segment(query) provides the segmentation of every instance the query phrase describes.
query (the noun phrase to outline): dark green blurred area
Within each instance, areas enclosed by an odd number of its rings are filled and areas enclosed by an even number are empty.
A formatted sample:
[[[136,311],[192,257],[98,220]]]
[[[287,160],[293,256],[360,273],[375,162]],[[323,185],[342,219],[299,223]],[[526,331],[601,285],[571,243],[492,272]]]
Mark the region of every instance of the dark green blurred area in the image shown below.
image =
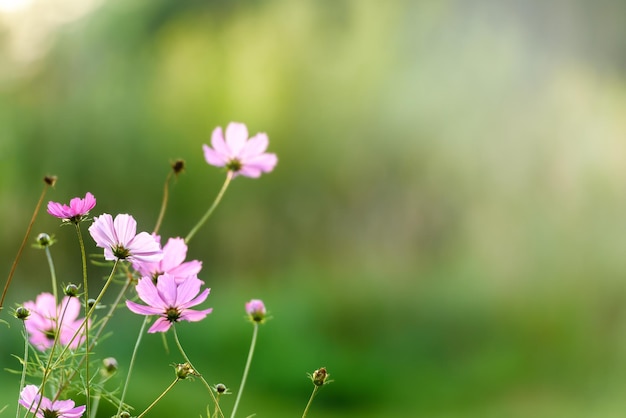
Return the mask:
[[[93,213],[132,213],[142,231],[154,228],[170,163],[182,157],[188,166],[172,188],[161,236],[184,236],[210,205],[225,175],[204,162],[201,147],[215,127],[240,120],[252,133],[267,132],[279,162],[275,171],[258,179],[236,178],[214,216],[190,244],[189,258],[204,261],[201,277],[213,291],[206,304],[215,311],[201,323],[182,323],[177,329],[190,357],[209,381],[238,389],[252,328],[244,319],[243,303],[252,298],[263,298],[273,317],[262,329],[238,416],[300,417],[313,387],[305,375],[324,365],[334,382],[319,393],[308,417],[620,417],[626,409],[626,261],[626,7],[618,2],[358,1],[220,1],[107,0],[80,18],[54,25],[40,40],[31,33],[45,12],[35,4],[21,27],[7,13],[0,22],[0,216],[2,223],[0,270],[3,286],[47,174],[60,178],[45,199],[65,202],[90,190],[99,201]],[[2,368],[17,368],[23,345],[20,328],[7,309],[51,289],[44,253],[29,248],[24,254],[2,315],[0,353]],[[181,361],[174,350],[166,354],[160,335],[146,335],[128,399],[140,412],[173,380],[170,364]],[[52,249],[60,282],[80,282],[80,257],[74,231],[41,211],[32,231],[53,233],[59,241]],[[207,401],[202,384],[182,381],[150,416],[200,416]],[[98,355],[117,357],[124,372],[142,319],[122,310],[111,327],[114,334],[97,349]],[[19,376],[1,371],[0,408],[9,405],[3,416],[14,414]],[[91,289],[97,289],[108,271],[90,265]],[[235,399],[232,394],[222,405],[229,412]],[[87,235],[87,252],[98,252]],[[115,413],[104,405],[98,417]]]

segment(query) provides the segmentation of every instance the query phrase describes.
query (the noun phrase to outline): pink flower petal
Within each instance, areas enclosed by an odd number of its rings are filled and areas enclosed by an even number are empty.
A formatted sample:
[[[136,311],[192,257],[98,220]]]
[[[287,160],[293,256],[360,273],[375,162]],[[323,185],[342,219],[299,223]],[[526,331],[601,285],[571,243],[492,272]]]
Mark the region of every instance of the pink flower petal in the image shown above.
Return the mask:
[[[242,151],[239,156],[243,162],[248,158],[256,156],[260,154],[264,153],[268,146],[269,140],[267,134],[263,133],[258,133],[258,134],[250,138]]]
[[[129,242],[135,237],[136,233],[136,228],[137,224],[134,218],[127,214],[118,214],[115,219],[113,224],[115,233],[117,238],[116,242],[127,248]]]
[[[126,304],[129,310],[134,313],[142,315],[158,315],[162,313],[164,309],[151,306],[142,305],[132,301],[126,300]]]
[[[209,314],[212,312],[212,308],[211,308],[200,311],[192,310],[188,309],[184,311],[181,315],[179,319],[191,322],[195,322],[199,321],[203,319]]]
[[[230,152],[231,157],[238,157],[240,154],[248,138],[248,131],[246,125],[242,123],[230,122],[226,129],[226,136],[225,140]]]
[[[172,323],[164,317],[159,317],[155,322],[150,328],[147,333],[166,332],[171,327]]]
[[[218,155],[222,156],[223,159],[227,159],[231,157],[230,150],[226,144],[224,140],[223,132],[221,127],[218,127],[213,130],[211,137],[211,144],[213,148]]]
[[[205,158],[208,164],[216,166],[221,167],[225,166],[228,161],[228,158],[226,154],[222,154],[212,149],[206,145],[203,145],[203,149]]]

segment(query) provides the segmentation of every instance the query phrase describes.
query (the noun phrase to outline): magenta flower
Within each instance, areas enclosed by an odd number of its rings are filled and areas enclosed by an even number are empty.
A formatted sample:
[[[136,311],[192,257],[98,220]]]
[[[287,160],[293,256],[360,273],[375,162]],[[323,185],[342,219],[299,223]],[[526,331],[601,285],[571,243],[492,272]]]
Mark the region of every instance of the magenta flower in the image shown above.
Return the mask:
[[[220,167],[224,167],[233,172],[234,176],[241,175],[248,177],[257,178],[264,172],[271,172],[277,163],[277,158],[275,154],[265,152],[269,142],[267,135],[264,133],[259,133],[248,140],[248,131],[246,125],[242,123],[231,122],[226,129],[225,140],[221,127],[217,127],[212,133],[211,142],[212,148],[203,144],[204,155],[208,164]]]
[[[159,317],[147,332],[151,333],[167,331],[173,323],[183,320],[191,322],[200,321],[212,312],[212,308],[199,311],[188,309],[205,301],[211,289],[205,289],[199,294],[203,282],[194,276],[190,276],[179,284],[176,283],[176,277],[166,274],[158,277],[156,286],[150,277],[142,277],[136,286],[136,290],[139,297],[147,306],[130,301],[126,301],[127,306],[132,312],[142,315],[158,315]]]
[[[69,348],[75,349],[83,343],[84,339],[84,331],[70,343],[75,333],[81,326],[83,319],[77,319],[81,310],[81,303],[75,298],[66,296],[62,299],[61,304],[57,306],[53,295],[49,293],[43,293],[38,295],[35,302],[29,301],[24,303],[22,306],[30,311],[30,315],[25,321],[25,325],[29,338],[31,344],[39,350],[42,351],[52,347],[55,339],[58,338],[58,343],[62,346],[67,346],[69,343]],[[59,327],[59,320],[61,323]]]
[[[104,214],[95,218],[93,224],[89,227],[89,231],[96,243],[98,247],[104,248],[104,255],[106,260],[127,260],[135,262],[157,262],[161,260],[163,256],[160,246],[153,236],[146,232],[141,232],[136,235],[136,222],[134,218],[127,214],[120,214],[116,216],[114,221],[110,214]]]
[[[193,275],[197,275],[200,271],[202,267],[202,262],[197,260],[193,260],[185,262],[188,248],[183,238],[170,238],[167,243],[162,249],[163,255],[163,259],[158,262],[137,262],[133,263],[133,268],[139,272],[143,276],[149,276],[156,280],[158,276],[166,273],[181,279],[177,283],[187,277]],[[154,235],[155,241],[160,242],[160,237]]]
[[[264,304],[262,300],[257,299],[253,299],[245,304],[246,311],[250,318],[254,322],[260,322],[258,323],[264,322],[266,315],[266,309]]]
[[[40,418],[47,418],[51,417],[60,418],[81,418],[86,409],[86,405],[75,407],[75,402],[72,400],[61,400],[53,401],[41,395],[37,386],[33,385],[26,385],[20,393],[19,403],[31,413],[35,413],[35,417]]]
[[[60,203],[49,201],[47,208],[47,212],[52,215],[61,219],[65,222],[69,222],[78,223],[88,214],[90,210],[94,208],[96,204],[96,199],[91,193],[87,192],[84,199],[77,197],[70,200],[69,206]]]

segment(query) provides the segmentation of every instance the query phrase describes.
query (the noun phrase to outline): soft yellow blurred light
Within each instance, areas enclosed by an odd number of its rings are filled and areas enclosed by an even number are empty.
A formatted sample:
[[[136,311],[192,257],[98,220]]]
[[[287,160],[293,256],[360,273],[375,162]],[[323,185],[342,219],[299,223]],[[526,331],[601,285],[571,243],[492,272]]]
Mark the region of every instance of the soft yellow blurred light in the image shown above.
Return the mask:
[[[21,11],[26,9],[32,4],[32,0],[0,0],[0,13],[9,13]]]

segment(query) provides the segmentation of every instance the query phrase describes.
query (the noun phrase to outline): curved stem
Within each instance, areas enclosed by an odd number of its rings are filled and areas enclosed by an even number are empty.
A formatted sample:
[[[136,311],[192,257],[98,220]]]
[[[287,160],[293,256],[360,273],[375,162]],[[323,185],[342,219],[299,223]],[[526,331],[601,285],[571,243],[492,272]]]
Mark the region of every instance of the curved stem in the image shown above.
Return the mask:
[[[56,277],[55,269],[49,246],[47,246],[44,248],[46,255],[46,257],[48,262],[49,268],[51,275],[52,286],[54,299],[55,300],[55,304],[58,304],[58,293]]]
[[[185,239],[185,243],[188,243],[191,239],[203,225],[208,219],[217,206],[220,202],[229,184],[233,177],[233,171],[228,171],[225,181],[216,198],[213,203],[197,224],[196,224],[188,234]]]
[[[145,329],[149,321],[150,316],[146,316],[139,332],[139,334],[135,344],[126,378],[122,392],[119,405],[117,410],[116,417],[119,416],[122,410],[127,389],[129,384],[132,371],[140,343],[142,339]]]
[[[312,393],[307,404],[302,416],[302,418],[305,418],[311,405],[314,398],[318,391],[320,386],[315,385]]]
[[[18,263],[20,259],[36,218],[41,206],[48,188],[51,185],[46,182],[43,190],[37,203],[24,237],[22,242],[18,250],[16,257],[13,262],[9,275],[0,298],[0,311],[2,310],[8,289],[11,283]]]
[[[76,221],[75,226],[79,242],[79,245],[81,253],[82,269],[84,293],[84,303],[85,317],[87,318],[89,311],[89,304],[87,268],[86,257],[84,243],[79,223]],[[85,351],[85,377],[86,385],[85,389],[86,401],[86,413],[87,417],[91,417],[90,410],[90,386],[89,363],[90,342],[89,339],[89,322],[85,320],[85,347],[87,348]]]
[[[191,366],[193,370],[198,371],[198,370],[192,363],[189,359],[184,350],[179,340],[175,326],[175,324],[172,324],[172,327],[175,341],[178,348],[186,362]],[[224,415],[215,396],[211,387],[206,380],[202,374],[198,374],[201,380],[209,392],[211,396],[216,408],[219,412],[221,417],[223,418]]]
[[[25,342],[23,365],[20,383],[19,389],[18,393],[21,394],[23,388],[24,388],[26,372],[28,361],[29,346],[28,343],[28,334],[25,326],[25,322],[23,320],[24,329],[23,334]],[[16,418],[19,418],[19,407],[20,405],[18,400],[16,414]],[[19,394],[18,397],[19,399]]]
[[[244,370],[241,383],[232,412],[230,418],[234,418],[238,407],[247,377],[250,367],[255,347],[258,330],[258,323],[254,322],[253,334],[248,356]]]
[[[174,172],[175,171],[169,171],[165,181],[164,189],[163,194],[163,198],[158,218],[154,229],[153,234],[157,234],[163,220],[167,206],[168,201],[169,197],[169,183]]]
[[[93,305],[83,320],[81,324],[77,329],[72,337],[62,351],[57,362],[53,365],[56,367],[58,362],[67,349],[78,336],[81,332],[92,315],[112,281],[119,261],[119,259],[116,259],[113,266],[112,270],[105,284],[101,290]]]
[[[174,386],[180,379],[177,377],[164,391],[156,400],[142,412],[137,418],[141,418],[163,398]]]

